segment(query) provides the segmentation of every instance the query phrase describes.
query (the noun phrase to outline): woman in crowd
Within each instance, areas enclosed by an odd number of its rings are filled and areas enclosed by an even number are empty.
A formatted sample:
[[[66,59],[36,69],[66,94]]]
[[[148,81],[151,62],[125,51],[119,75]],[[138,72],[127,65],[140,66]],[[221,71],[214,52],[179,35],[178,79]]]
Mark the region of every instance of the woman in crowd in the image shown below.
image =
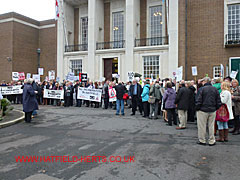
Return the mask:
[[[174,104],[176,97],[176,91],[172,88],[172,84],[173,83],[169,82],[168,81],[166,85],[167,89],[164,94],[163,99],[164,105],[165,103],[165,108],[167,112],[168,118],[168,124],[166,125],[172,126],[172,120],[175,126],[176,124],[177,126],[177,118],[175,110],[176,109],[176,105]]]
[[[150,86],[150,82],[151,81],[147,80],[146,79],[145,84],[143,88],[143,91],[141,95],[143,104],[144,113],[143,117],[147,118],[149,117],[150,107],[149,102],[148,104],[149,96]]]
[[[38,110],[38,105],[36,97],[36,93],[38,93],[34,91],[32,85],[33,81],[34,80],[30,78],[30,79],[27,80],[27,84],[24,85],[23,92],[23,110],[25,113],[25,122],[30,123],[32,118],[32,113],[34,110]]]
[[[232,104],[233,108],[234,122],[234,129],[230,132],[233,133],[233,135],[239,135],[240,133],[240,88],[239,83],[235,78],[232,82]]]
[[[152,96],[155,100],[155,102],[150,104],[151,109],[150,116],[149,115],[150,119],[152,118],[157,119],[158,111],[158,107],[159,103],[161,100],[162,99],[160,89],[159,81],[156,81],[154,85],[151,87],[150,92],[150,97]]]
[[[43,88],[43,95],[44,93],[44,89],[49,89],[49,85],[47,81],[44,81],[42,86],[43,86],[42,90]],[[43,103],[44,105],[48,105],[48,99],[47,98],[43,98]]]
[[[221,89],[222,91],[220,95],[222,104],[224,105],[225,104],[227,108],[229,114],[229,118],[225,122],[221,121],[217,121],[218,128],[219,132],[219,139],[218,139],[215,141],[224,142],[224,141],[227,142],[228,140],[228,121],[229,119],[233,119],[232,104],[232,100],[230,90],[230,83],[224,81],[221,85]]]

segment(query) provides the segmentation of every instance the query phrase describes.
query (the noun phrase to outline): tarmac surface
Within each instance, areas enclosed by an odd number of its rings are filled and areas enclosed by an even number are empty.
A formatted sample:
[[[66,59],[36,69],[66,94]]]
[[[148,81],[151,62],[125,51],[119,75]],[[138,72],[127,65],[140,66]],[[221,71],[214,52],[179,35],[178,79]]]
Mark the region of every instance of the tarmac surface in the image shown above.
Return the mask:
[[[228,143],[218,143],[214,147],[197,145],[197,128],[195,123],[189,124],[187,130],[176,130],[175,126],[169,127],[162,119],[152,120],[143,118],[138,114],[135,116],[130,116],[130,109],[125,109],[126,116],[116,116],[114,110],[107,110],[83,107],[79,108],[73,107],[68,108],[48,106],[40,106],[39,114],[30,125],[24,122],[0,129],[0,180],[16,180],[20,179],[29,180],[55,180],[59,179],[76,180],[138,180],[225,180],[239,180],[240,174],[240,136],[234,136],[230,135]],[[105,156],[108,162],[36,162],[15,162],[17,156],[56,156],[82,157],[85,156]],[[134,157],[134,161],[130,162],[109,162],[109,158],[113,156],[130,157]],[[16,109],[22,108],[19,104]]]

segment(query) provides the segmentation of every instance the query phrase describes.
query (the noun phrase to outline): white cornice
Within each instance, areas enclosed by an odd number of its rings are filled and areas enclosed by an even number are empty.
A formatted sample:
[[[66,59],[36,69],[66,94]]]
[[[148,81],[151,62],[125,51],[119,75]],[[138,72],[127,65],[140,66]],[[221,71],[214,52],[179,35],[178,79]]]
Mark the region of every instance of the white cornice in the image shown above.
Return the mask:
[[[20,20],[16,18],[6,18],[8,19],[4,19],[0,20],[0,25],[1,23],[10,22],[16,22],[32,27],[38,29],[42,29],[55,27],[55,24],[52,24],[40,26],[27,22],[26,22],[22,20]]]

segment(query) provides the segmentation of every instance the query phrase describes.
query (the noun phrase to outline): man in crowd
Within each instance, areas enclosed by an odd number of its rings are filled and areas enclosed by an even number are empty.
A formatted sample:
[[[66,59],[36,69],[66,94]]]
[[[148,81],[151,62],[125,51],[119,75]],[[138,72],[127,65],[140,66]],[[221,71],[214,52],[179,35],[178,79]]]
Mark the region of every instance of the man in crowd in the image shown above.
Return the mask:
[[[108,109],[109,101],[109,92],[108,94],[109,86],[109,82],[107,79],[103,87],[103,90],[104,94],[103,92],[104,96],[104,109]]]
[[[141,99],[142,89],[141,85],[138,84],[136,80],[133,80],[133,84],[130,87],[129,92],[130,90],[129,95],[129,99],[132,99],[132,114],[130,115],[135,115],[135,114],[137,107],[138,106],[140,114],[142,115],[142,101]]]
[[[120,109],[120,104],[121,106],[121,114],[124,115],[124,104],[123,95],[124,95],[126,91],[126,87],[122,84],[122,81],[121,83],[120,81],[118,85],[114,87],[116,91],[117,100],[116,105],[117,106],[116,109],[116,115],[119,115]]]
[[[199,141],[197,143],[200,145],[206,145],[206,128],[208,124],[209,136],[209,145],[211,146],[215,145],[214,126],[216,114],[216,110],[220,108],[221,104],[220,94],[219,93],[217,89],[211,85],[211,80],[209,77],[205,77],[203,80],[202,84],[204,85],[202,88],[196,101],[197,118],[198,132],[198,137]]]
[[[187,119],[187,114],[189,106],[190,92],[190,90],[186,87],[185,86],[185,82],[183,79],[180,83],[180,89],[179,89],[175,100],[175,104],[177,105],[179,120],[180,122],[179,127],[176,128],[177,130],[186,129]]]

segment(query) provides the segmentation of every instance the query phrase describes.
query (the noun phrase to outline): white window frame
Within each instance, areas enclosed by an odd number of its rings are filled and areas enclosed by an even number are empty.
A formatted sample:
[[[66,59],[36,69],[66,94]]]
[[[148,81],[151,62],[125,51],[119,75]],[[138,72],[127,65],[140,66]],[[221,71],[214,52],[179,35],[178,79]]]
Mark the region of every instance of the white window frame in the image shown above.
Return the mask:
[[[81,44],[88,44],[88,16],[84,16],[86,17],[81,17],[81,22],[80,20],[81,24]],[[87,27],[87,31],[86,42],[84,42],[83,33],[83,29],[84,31],[83,27],[84,28]],[[83,26],[83,19],[87,19],[87,26]]]
[[[221,66],[220,65],[218,66],[213,66],[213,79],[217,79],[222,77],[220,75],[221,71]],[[219,68],[218,72],[219,70],[219,76],[216,77],[217,73],[216,75],[216,69]]]
[[[143,74],[142,72],[144,80],[146,78],[151,78],[151,73],[149,73],[150,77],[146,77],[145,74],[145,68],[144,70],[145,64],[144,66],[145,58],[146,58],[149,57],[147,58],[153,57],[151,58],[156,57],[158,57],[158,65],[153,65],[151,65],[155,67],[158,66],[158,70],[157,68],[153,71],[158,71],[158,74],[154,74],[152,75],[156,77],[152,79],[160,78],[160,55],[144,55],[143,57],[142,55],[142,60],[143,70]],[[147,60],[149,61],[150,64],[150,60],[152,59]],[[153,60],[152,63],[153,64]],[[149,65],[148,67],[150,67]]]
[[[82,73],[83,71],[83,63],[82,59],[70,59],[69,63],[70,61],[70,65],[69,69],[70,67],[70,72],[74,73],[75,77],[76,76],[79,74],[75,74],[75,70],[78,70],[79,68],[79,71],[78,73]],[[80,64],[78,65],[76,62],[80,62]],[[73,65],[73,63],[74,61],[75,63],[75,65]],[[77,65],[78,66],[80,66],[78,69]],[[76,67],[73,67],[74,66]]]
[[[124,11],[119,11],[115,12],[112,12],[112,37],[113,41],[123,41],[125,36],[124,33],[125,24],[124,23]],[[114,16],[117,14],[121,14],[123,16],[122,23],[123,24],[120,24],[120,20],[117,24],[114,20],[115,20]],[[115,43],[114,44],[114,48],[123,48],[123,42],[117,42]],[[117,29],[114,28],[118,27],[117,28],[121,27],[119,26],[122,26],[122,32],[117,35],[117,37],[116,39],[115,32],[115,31],[119,31],[120,33],[119,29]],[[114,26],[115,24],[116,26],[117,27]]]

